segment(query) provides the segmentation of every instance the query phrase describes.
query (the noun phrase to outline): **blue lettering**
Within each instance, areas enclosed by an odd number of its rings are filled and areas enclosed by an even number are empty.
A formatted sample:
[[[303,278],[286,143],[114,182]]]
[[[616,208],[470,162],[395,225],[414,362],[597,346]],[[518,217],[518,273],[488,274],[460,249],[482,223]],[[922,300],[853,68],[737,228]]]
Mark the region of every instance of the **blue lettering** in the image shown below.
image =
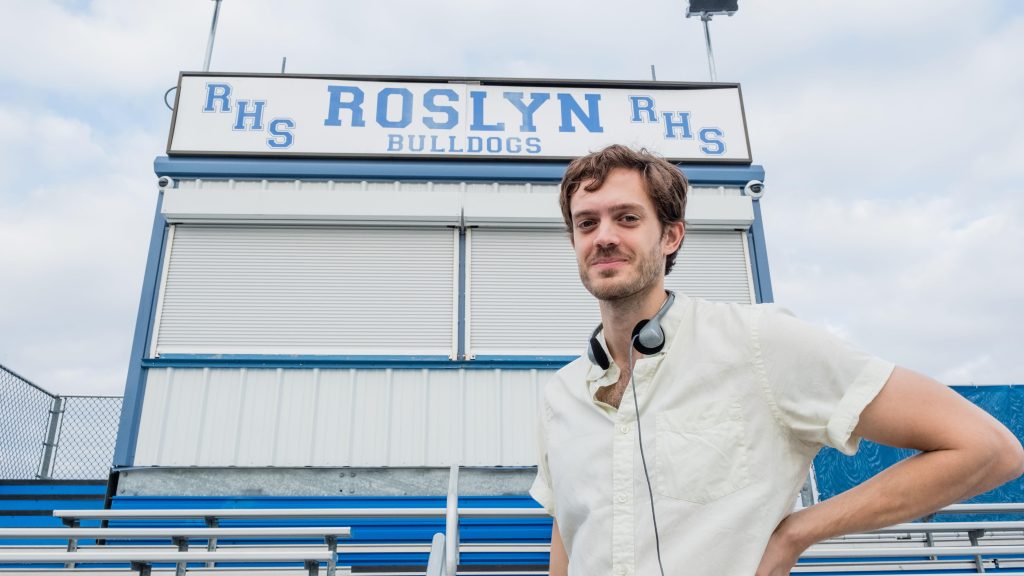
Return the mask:
[[[425,135],[419,134],[421,135],[409,135],[409,152],[422,152],[425,147]]]
[[[430,151],[436,153],[443,152],[447,151],[443,148],[438,146],[438,135],[431,135],[431,146]]]
[[[498,137],[490,137],[486,138],[487,152],[496,154],[501,152],[503,147],[502,144],[502,138]]]
[[[522,143],[520,138],[516,137],[512,137],[508,139],[507,145],[507,149],[509,153],[518,153],[522,152]]]
[[[463,149],[456,146],[456,136],[449,136],[449,152],[458,153],[464,152]]]
[[[231,112],[231,107],[229,99],[231,91],[231,85],[222,83],[207,83],[207,92],[206,103],[202,110],[204,112]],[[221,102],[220,110],[216,110],[215,101]]]
[[[351,114],[351,125],[354,127],[361,127],[365,126],[363,115],[362,105],[364,98],[364,94],[362,90],[356,87],[348,86],[327,86],[330,97],[328,115],[324,122],[324,126],[341,126],[340,111],[344,108],[350,110]],[[342,96],[346,94],[350,95],[351,99],[347,101],[342,101]]]
[[[403,136],[399,134],[388,134],[388,141],[387,152],[400,152],[403,148]]]
[[[294,136],[290,130],[295,128],[295,123],[292,119],[282,118],[271,120],[268,129],[273,138],[267,138],[267,144],[272,148],[288,148],[293,144]]]
[[[483,141],[481,137],[475,136],[469,136],[467,139],[467,152],[472,153],[478,153],[482,151],[483,147]]]
[[[405,128],[411,123],[412,115],[412,94],[407,88],[385,88],[378,92],[376,121],[381,127],[390,128]],[[388,120],[388,108],[390,97],[397,95],[402,99],[401,118],[396,121]]]
[[[263,112],[266,102],[265,100],[257,100],[252,102],[253,109],[249,110],[250,101],[246,100],[236,100],[237,107],[236,120],[232,130],[254,130],[258,131],[263,130]],[[246,120],[251,120],[250,127],[246,128]]]
[[[541,148],[540,139],[536,137],[530,137],[526,139],[526,149],[528,153],[533,154],[538,154],[541,152]]]
[[[457,124],[458,118],[458,114],[456,110],[453,106],[441,106],[436,103],[437,96],[446,96],[450,102],[457,102],[459,99],[458,95],[453,89],[431,89],[426,92],[424,96],[424,106],[428,111],[438,113],[444,113],[447,119],[442,122],[430,117],[424,117],[423,122],[428,128],[435,129],[451,129]]]
[[[484,102],[487,96],[486,92],[480,91],[471,91],[469,94],[472,101],[472,123],[469,130],[476,131],[504,131],[505,127],[504,122],[499,122],[495,124],[486,124],[484,118]]]
[[[546,93],[530,93],[531,103],[527,105],[523,103],[523,92],[504,92],[504,98],[513,104],[522,115],[522,123],[520,126],[520,132],[536,132],[536,127],[533,121],[534,112],[545,102],[550,99],[550,95]]]
[[[678,139],[692,139],[692,134],[690,128],[690,112],[663,112],[665,131],[664,138],[669,139],[677,138],[674,134],[676,129],[681,129]],[[673,114],[678,114],[678,120],[673,120]]]
[[[654,105],[654,99],[649,96],[629,96],[631,107],[631,122],[637,123],[640,122],[657,122],[657,117]],[[646,119],[641,118],[641,113],[646,113]]]
[[[578,102],[569,93],[558,93],[558,98],[561,105],[561,124],[558,132],[576,132],[576,127],[572,125],[571,116],[575,116],[590,133],[602,133],[604,128],[600,125],[598,104],[602,95],[589,93],[584,95],[589,110],[585,114]]]
[[[703,144],[699,147],[703,153],[711,155],[720,155],[724,153],[726,148],[725,143],[722,139],[724,135],[723,130],[716,128],[704,128],[699,131],[699,139]]]

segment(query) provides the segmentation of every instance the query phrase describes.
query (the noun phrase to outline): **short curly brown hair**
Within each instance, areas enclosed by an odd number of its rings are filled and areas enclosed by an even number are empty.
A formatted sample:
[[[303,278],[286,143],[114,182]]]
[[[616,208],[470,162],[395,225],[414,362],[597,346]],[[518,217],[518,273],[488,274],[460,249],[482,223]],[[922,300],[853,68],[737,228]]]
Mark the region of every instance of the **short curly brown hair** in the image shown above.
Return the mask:
[[[569,164],[561,182],[559,202],[564,220],[571,237],[572,223],[570,204],[572,196],[585,182],[584,191],[595,191],[602,186],[610,171],[619,168],[638,171],[643,181],[647,192],[655,208],[663,231],[666,225],[684,221],[687,196],[689,185],[681,170],[663,158],[643,149],[635,150],[626,146],[615,144],[577,159]],[[678,251],[666,256],[665,274],[671,273]]]

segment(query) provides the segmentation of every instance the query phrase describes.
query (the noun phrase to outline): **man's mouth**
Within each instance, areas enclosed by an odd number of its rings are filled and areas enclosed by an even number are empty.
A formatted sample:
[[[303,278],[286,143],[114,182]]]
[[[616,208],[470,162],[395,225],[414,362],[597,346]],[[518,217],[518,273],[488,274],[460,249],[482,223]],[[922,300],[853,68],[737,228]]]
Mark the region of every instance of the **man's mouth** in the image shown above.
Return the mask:
[[[591,261],[591,268],[603,269],[612,268],[623,265],[627,262],[627,259],[620,257],[613,257],[609,258],[598,258]]]

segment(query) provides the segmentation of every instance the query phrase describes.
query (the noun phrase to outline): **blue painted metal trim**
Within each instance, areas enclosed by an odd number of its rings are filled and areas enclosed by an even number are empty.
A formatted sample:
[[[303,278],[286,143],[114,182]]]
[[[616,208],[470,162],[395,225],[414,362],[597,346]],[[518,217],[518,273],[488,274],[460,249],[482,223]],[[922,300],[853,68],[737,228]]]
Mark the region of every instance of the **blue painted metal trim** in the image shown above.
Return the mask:
[[[466,262],[467,250],[467,230],[463,225],[459,231],[459,247],[458,298],[457,344],[457,358],[462,359],[466,358],[466,325],[465,321],[466,317],[466,296],[467,274]]]
[[[143,368],[201,368],[205,367],[250,368],[313,368],[424,369],[558,369],[576,358],[569,356],[479,356],[473,361],[452,361],[446,356],[327,356],[305,355],[245,355],[165,354],[158,358],[141,360]]]
[[[752,262],[758,303],[769,303],[774,302],[767,252],[760,201],[755,199],[752,203],[754,212],[754,220],[750,230]]]
[[[746,235],[747,243],[747,249],[750,256],[750,261],[753,287],[754,291],[754,303],[763,303],[761,287],[758,278],[758,271],[757,262],[755,256],[756,253],[754,244],[753,233],[749,230]]]
[[[143,362],[150,339],[166,237],[167,223],[161,212],[163,194],[160,193],[157,200],[151,235],[150,245],[144,277],[124,394],[123,404],[115,447],[113,463],[115,468],[133,465],[145,391],[145,374]]]
[[[154,162],[154,170],[157,175],[175,178],[300,179],[415,180],[446,181],[492,181],[559,182],[563,175],[567,162],[472,161],[434,160],[272,159],[216,158],[194,157],[157,157]],[[758,165],[685,165],[681,169],[692,184],[742,185],[751,180],[764,180],[764,168]]]

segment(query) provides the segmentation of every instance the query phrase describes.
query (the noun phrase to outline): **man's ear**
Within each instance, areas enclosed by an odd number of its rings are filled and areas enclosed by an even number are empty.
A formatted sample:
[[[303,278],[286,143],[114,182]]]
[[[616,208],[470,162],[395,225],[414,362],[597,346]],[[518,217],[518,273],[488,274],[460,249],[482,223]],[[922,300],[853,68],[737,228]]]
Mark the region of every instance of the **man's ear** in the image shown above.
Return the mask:
[[[682,241],[685,234],[685,227],[683,222],[675,222],[670,224],[665,225],[662,236],[663,249],[665,254],[670,254],[679,250]]]

